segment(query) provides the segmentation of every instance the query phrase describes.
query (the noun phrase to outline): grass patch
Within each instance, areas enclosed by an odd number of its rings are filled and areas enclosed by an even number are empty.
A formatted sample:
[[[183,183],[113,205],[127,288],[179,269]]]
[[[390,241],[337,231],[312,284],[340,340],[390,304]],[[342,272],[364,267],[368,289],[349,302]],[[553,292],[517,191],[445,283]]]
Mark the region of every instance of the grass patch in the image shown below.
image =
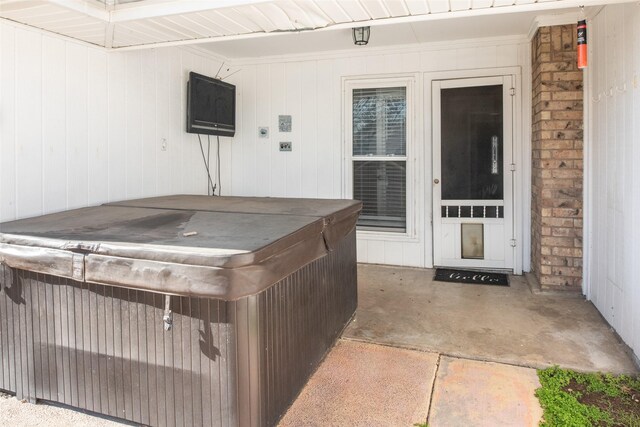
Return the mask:
[[[640,380],[636,377],[621,375],[616,376],[608,374],[592,373],[582,373],[554,367],[537,371],[542,387],[536,390],[536,394],[544,411],[543,420],[539,425],[547,427],[564,426],[562,427],[611,426],[640,427]]]

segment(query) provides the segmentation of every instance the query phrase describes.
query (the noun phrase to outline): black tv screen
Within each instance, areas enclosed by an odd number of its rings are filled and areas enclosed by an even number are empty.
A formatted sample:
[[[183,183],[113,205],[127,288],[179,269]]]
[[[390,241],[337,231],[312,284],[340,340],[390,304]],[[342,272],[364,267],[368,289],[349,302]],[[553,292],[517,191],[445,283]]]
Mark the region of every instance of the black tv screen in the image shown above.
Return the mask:
[[[235,86],[225,82],[190,71],[188,84],[187,117],[187,132],[191,133],[226,136],[234,136],[235,132]]]

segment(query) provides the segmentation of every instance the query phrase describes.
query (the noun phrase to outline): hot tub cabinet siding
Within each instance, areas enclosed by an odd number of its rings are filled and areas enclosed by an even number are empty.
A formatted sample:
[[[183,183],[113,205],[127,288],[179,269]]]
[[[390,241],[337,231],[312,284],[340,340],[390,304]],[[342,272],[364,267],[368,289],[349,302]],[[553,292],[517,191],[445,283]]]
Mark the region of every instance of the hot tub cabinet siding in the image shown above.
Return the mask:
[[[54,402],[147,425],[257,426],[274,425],[292,402],[353,315],[357,306],[355,230],[351,228],[326,254],[300,266],[259,292],[233,299],[182,295],[170,295],[172,327],[166,331],[164,322],[166,295],[152,290],[100,284],[0,264],[0,388],[32,401],[39,399]]]

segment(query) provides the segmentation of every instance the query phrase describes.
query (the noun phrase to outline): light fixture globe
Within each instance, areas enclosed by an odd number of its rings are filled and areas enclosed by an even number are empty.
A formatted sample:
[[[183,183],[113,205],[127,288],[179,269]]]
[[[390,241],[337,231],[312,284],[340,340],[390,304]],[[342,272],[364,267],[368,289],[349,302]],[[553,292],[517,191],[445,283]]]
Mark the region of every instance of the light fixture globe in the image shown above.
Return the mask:
[[[370,27],[369,26],[365,27],[357,27],[352,29],[353,35],[354,44],[356,45],[363,46],[368,44],[370,36]]]

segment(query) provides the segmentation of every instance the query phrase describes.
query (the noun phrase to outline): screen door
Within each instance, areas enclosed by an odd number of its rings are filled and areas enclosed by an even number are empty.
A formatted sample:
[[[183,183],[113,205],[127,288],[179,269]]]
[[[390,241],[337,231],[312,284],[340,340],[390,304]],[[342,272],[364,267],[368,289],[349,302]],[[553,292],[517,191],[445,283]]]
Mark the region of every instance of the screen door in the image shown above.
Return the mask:
[[[513,225],[512,127],[512,76],[433,81],[433,207],[434,265],[441,266],[498,269],[513,269],[514,252]]]

